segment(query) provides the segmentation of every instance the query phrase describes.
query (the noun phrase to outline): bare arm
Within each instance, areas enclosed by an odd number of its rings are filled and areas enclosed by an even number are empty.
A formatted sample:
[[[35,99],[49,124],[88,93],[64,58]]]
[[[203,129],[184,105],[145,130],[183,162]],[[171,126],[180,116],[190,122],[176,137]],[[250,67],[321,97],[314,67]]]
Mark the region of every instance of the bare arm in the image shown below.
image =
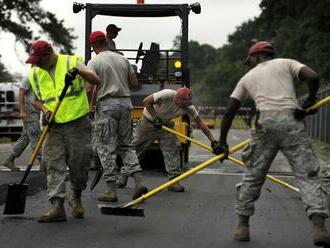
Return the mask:
[[[35,100],[33,103],[34,106],[44,113],[47,113],[45,112],[50,111],[43,105],[42,101],[38,100]]]
[[[132,88],[138,88],[139,86],[137,78],[135,73],[133,72],[129,72],[128,78],[129,82],[129,87]]]
[[[150,95],[145,98],[144,97],[143,103],[146,108],[151,115],[154,119],[158,118],[153,105],[155,103],[154,100],[153,95]]]
[[[301,68],[299,72],[299,79],[302,81],[306,81],[308,85],[309,91],[309,98],[311,99],[315,99],[317,91],[318,91],[319,87],[319,77],[317,73],[307,66],[305,66]]]
[[[221,131],[219,141],[220,144],[222,145],[226,144],[227,136],[233,120],[235,116],[237,111],[240,107],[241,104],[240,101],[234,98],[230,98],[230,99],[221,123]]]
[[[95,85],[99,85],[101,81],[99,77],[91,70],[86,67],[82,67],[80,66],[76,69],[78,69],[80,75],[88,82]]]
[[[28,91],[26,89],[22,88],[20,88],[19,91],[19,101],[20,113],[20,117],[24,119],[27,117],[27,113],[25,107],[25,95],[26,95]]]
[[[198,128],[200,128],[203,132],[208,138],[211,143],[215,140],[211,132],[207,126],[203,121],[200,116],[198,116],[195,118],[195,122]]]

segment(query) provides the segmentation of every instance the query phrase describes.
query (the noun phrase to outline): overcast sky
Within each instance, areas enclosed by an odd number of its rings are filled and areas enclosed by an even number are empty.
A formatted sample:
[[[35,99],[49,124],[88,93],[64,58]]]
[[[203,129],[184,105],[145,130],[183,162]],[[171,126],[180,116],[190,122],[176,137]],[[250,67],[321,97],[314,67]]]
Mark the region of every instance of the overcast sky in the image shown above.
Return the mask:
[[[260,14],[259,4],[261,0],[199,0],[202,8],[201,14],[197,15],[192,12],[189,17],[189,40],[195,40],[201,43],[207,43],[215,47],[219,47],[227,42],[227,36],[235,31],[235,28],[243,22],[253,18]],[[125,48],[136,49],[141,41],[143,41],[145,50],[149,47],[151,41],[159,43],[161,49],[168,49],[172,47],[174,37],[180,33],[180,23],[178,17],[153,18],[136,18],[114,17],[97,16],[93,21],[93,31],[98,30],[104,31],[106,27],[109,23],[114,23],[123,29],[119,34],[116,40],[117,48]],[[73,15],[72,8],[72,2],[91,3],[136,3],[136,0],[78,0],[74,1],[70,0],[41,0],[41,7],[55,13],[59,19],[64,19],[64,26],[74,28],[74,35],[78,37],[74,42],[75,49],[76,54],[84,55],[85,11]],[[15,73],[28,74],[29,67],[22,62],[27,58],[27,55],[20,46],[15,45],[13,34],[1,33],[0,38],[1,45],[0,52],[2,56],[1,60],[6,66],[11,73]],[[167,3],[171,4],[184,3],[192,4],[198,0],[145,0],[145,3],[156,4],[163,4]],[[40,36],[46,40],[47,37]],[[131,56],[129,53],[124,56]]]

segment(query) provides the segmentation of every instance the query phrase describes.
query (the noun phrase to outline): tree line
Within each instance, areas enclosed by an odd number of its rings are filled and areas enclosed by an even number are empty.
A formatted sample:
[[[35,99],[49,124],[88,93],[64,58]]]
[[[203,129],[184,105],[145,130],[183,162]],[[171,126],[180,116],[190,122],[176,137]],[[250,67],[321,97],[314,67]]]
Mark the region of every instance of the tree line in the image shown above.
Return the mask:
[[[228,43],[218,49],[208,44],[200,44],[196,41],[189,41],[189,54],[191,73],[191,82],[197,98],[200,103],[210,103],[214,105],[225,105],[231,92],[240,78],[249,69],[243,64],[247,50],[256,40],[267,40],[273,43],[277,52],[276,56],[296,59],[308,65],[320,74],[324,85],[330,77],[330,18],[330,0],[262,0],[259,6],[262,12],[259,16],[245,22],[235,29],[237,30],[228,36]],[[54,14],[39,7],[41,0],[2,0],[0,7],[0,32],[10,32],[14,34],[17,42],[22,43],[27,50],[31,41],[39,38],[39,34],[47,34],[49,39],[64,53],[70,53],[74,50],[73,42],[76,37],[72,34],[74,29],[65,27],[62,20],[58,20]],[[14,78],[0,61],[0,82],[10,81]],[[306,92],[306,88],[298,84],[298,95]],[[173,46],[178,46],[176,39]],[[34,31],[37,26],[37,32]]]
[[[272,42],[276,51],[276,57],[282,57],[295,59],[309,66],[319,73],[322,80],[322,84],[326,84],[330,77],[330,18],[330,0],[262,0],[259,6],[261,9],[261,14],[253,19],[247,21],[238,26],[236,31],[228,36],[228,43],[219,48],[215,48],[207,44],[200,44],[196,41],[189,41],[189,52],[192,86],[200,103],[204,102],[215,105],[226,105],[227,100],[239,79],[246,73],[248,69],[243,63],[248,49],[255,41],[264,40]],[[307,89],[303,83],[297,86],[297,96],[305,94]]]

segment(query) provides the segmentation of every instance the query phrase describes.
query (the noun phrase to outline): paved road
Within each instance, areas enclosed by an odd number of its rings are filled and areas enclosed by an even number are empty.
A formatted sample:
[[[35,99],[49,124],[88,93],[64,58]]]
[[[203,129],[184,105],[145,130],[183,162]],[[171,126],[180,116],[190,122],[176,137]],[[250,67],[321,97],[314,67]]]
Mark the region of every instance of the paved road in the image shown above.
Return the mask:
[[[294,248],[307,248],[312,247],[310,230],[311,226],[304,212],[303,206],[296,193],[267,181],[262,196],[258,202],[255,216],[251,222],[251,231],[252,241],[248,243],[238,243],[233,240],[233,230],[235,226],[235,217],[233,208],[235,201],[235,184],[241,180],[240,168],[227,161],[222,164],[217,164],[205,171],[186,179],[183,183],[186,188],[186,193],[161,192],[143,204],[146,218],[136,217],[106,216],[101,214],[97,206],[97,194],[103,191],[105,186],[102,182],[95,188],[95,192],[86,191],[84,195],[84,203],[86,210],[86,218],[82,220],[73,219],[70,215],[70,210],[66,203],[68,221],[64,223],[40,224],[36,222],[36,217],[48,209],[49,205],[46,199],[46,192],[42,187],[40,192],[28,197],[25,215],[12,217],[6,216],[0,216],[0,248],[28,248],[33,247],[62,248],[102,248],[106,247],[117,248],[166,248],[183,248],[188,247],[195,248],[206,248],[217,247],[232,248],[236,247],[271,248],[287,247]],[[147,187],[152,188],[166,181],[165,174],[161,172],[149,172],[145,172]],[[208,152],[192,148],[190,167],[212,156]],[[119,190],[119,199],[121,203],[129,201],[133,190],[132,180],[129,180],[129,187]],[[245,132],[237,131],[231,137],[230,144],[237,144],[249,135]],[[12,179],[20,177],[19,173],[0,172],[0,181],[11,175]],[[292,177],[281,177],[282,179],[292,183]],[[40,173],[34,172],[33,176],[42,177]],[[200,138],[199,132],[194,132],[195,137]],[[0,212],[4,210],[0,206]]]
[[[211,158],[212,156],[209,151],[206,151],[194,145],[191,146],[189,161],[190,159],[191,163],[188,165],[196,165],[207,160]],[[274,162],[271,171],[275,173],[287,174],[291,172],[286,160],[283,155],[279,153]],[[212,166],[209,170],[216,170],[217,172],[240,173],[243,171],[241,168],[229,161],[226,161],[222,164],[219,163]],[[231,130],[228,137],[229,137],[228,143],[231,145],[237,144],[248,138],[249,138],[249,132],[246,130]],[[29,157],[31,153],[30,147],[28,147],[21,157],[14,162],[23,170],[26,166]],[[4,160],[9,153],[11,149],[10,144],[0,144],[0,162],[4,161]],[[207,139],[200,130],[194,130],[192,137],[208,145],[210,145]],[[219,136],[219,129],[212,129],[214,136],[218,138]],[[8,169],[4,167],[0,163],[0,171],[8,171]],[[240,160],[241,158],[238,151],[236,155],[232,155]],[[36,162],[33,170],[38,170],[38,166]]]

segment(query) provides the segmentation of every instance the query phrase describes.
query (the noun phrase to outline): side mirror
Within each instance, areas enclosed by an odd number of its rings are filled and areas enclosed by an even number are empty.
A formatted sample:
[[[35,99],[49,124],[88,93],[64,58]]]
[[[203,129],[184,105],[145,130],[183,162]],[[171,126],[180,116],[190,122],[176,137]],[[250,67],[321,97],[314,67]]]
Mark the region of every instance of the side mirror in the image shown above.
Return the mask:
[[[197,2],[192,4],[189,6],[190,11],[191,10],[196,14],[200,14],[201,12],[201,8],[200,3]]]

